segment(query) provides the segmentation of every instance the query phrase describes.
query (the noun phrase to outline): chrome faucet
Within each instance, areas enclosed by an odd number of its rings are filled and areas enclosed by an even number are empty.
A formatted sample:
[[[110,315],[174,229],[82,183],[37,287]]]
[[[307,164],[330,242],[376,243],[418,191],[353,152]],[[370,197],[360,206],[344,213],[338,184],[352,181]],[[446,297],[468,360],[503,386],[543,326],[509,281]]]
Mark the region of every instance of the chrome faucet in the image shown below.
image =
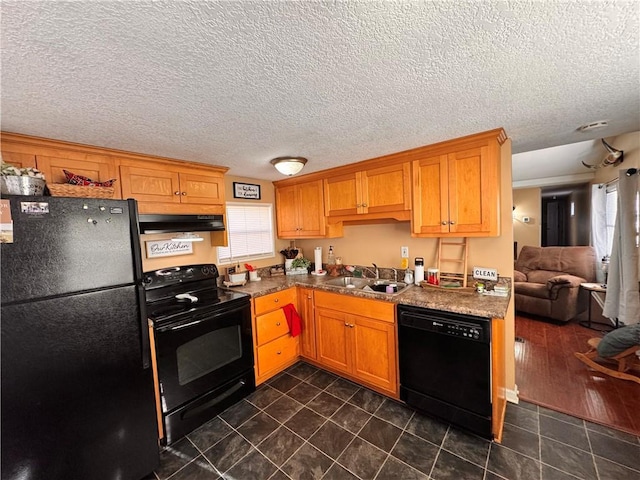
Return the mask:
[[[397,282],[398,280],[398,274],[397,269],[392,267],[391,269],[393,270],[394,276],[394,282]]]
[[[368,271],[373,274],[375,279],[379,279],[379,271],[377,265],[374,263],[371,264],[374,266],[375,270],[373,270],[367,267],[363,267],[363,272],[366,271]]]

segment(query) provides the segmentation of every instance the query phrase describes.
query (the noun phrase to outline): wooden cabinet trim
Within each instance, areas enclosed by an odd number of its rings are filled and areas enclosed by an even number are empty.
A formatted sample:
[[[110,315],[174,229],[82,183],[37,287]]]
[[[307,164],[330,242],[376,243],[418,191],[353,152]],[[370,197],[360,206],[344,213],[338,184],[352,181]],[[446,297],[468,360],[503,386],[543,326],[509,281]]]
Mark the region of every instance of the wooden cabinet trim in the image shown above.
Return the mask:
[[[191,161],[151,155],[103,147],[95,146],[39,137],[31,136],[22,134],[2,131],[0,134],[0,139],[3,145],[3,151],[5,144],[10,144],[15,147],[17,151],[26,153],[33,150],[33,148],[37,148],[41,155],[59,156],[61,152],[78,152],[84,154],[88,153],[108,155],[112,157],[117,157],[119,161],[123,163],[144,161],[147,162],[161,162],[168,165],[173,165],[177,168],[183,168],[188,172],[191,168],[214,169],[218,170],[223,174],[228,171],[228,167],[213,165]]]

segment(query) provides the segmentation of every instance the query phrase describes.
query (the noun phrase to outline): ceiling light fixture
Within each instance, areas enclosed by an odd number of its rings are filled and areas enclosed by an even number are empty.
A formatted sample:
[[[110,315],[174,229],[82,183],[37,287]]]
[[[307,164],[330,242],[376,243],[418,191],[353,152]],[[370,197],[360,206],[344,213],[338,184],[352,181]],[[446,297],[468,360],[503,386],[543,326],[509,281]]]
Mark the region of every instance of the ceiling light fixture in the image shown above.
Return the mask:
[[[580,126],[576,129],[581,132],[587,132],[608,127],[608,121],[604,120],[602,121],[598,121],[583,125]]]
[[[307,162],[307,159],[302,157],[277,157],[269,162],[281,173],[288,176],[291,176],[299,173]]]

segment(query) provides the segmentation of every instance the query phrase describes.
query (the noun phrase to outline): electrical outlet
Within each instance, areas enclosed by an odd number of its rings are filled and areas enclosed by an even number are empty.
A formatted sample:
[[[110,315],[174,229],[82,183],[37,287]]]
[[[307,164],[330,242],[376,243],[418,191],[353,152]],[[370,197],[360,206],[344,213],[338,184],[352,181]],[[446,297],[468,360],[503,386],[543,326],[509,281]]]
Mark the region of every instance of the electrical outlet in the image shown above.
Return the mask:
[[[409,250],[407,246],[402,246],[401,249],[401,258],[409,258]]]

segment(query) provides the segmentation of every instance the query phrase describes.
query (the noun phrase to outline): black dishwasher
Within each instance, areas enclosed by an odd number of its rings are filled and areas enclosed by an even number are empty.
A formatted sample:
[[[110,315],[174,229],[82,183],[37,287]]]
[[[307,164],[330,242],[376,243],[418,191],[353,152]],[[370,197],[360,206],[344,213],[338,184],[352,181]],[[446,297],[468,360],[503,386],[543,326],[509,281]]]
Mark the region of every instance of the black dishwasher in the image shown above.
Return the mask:
[[[398,305],[398,322],[401,399],[416,409],[468,430],[491,440],[491,322],[489,318],[465,315],[403,305]]]

